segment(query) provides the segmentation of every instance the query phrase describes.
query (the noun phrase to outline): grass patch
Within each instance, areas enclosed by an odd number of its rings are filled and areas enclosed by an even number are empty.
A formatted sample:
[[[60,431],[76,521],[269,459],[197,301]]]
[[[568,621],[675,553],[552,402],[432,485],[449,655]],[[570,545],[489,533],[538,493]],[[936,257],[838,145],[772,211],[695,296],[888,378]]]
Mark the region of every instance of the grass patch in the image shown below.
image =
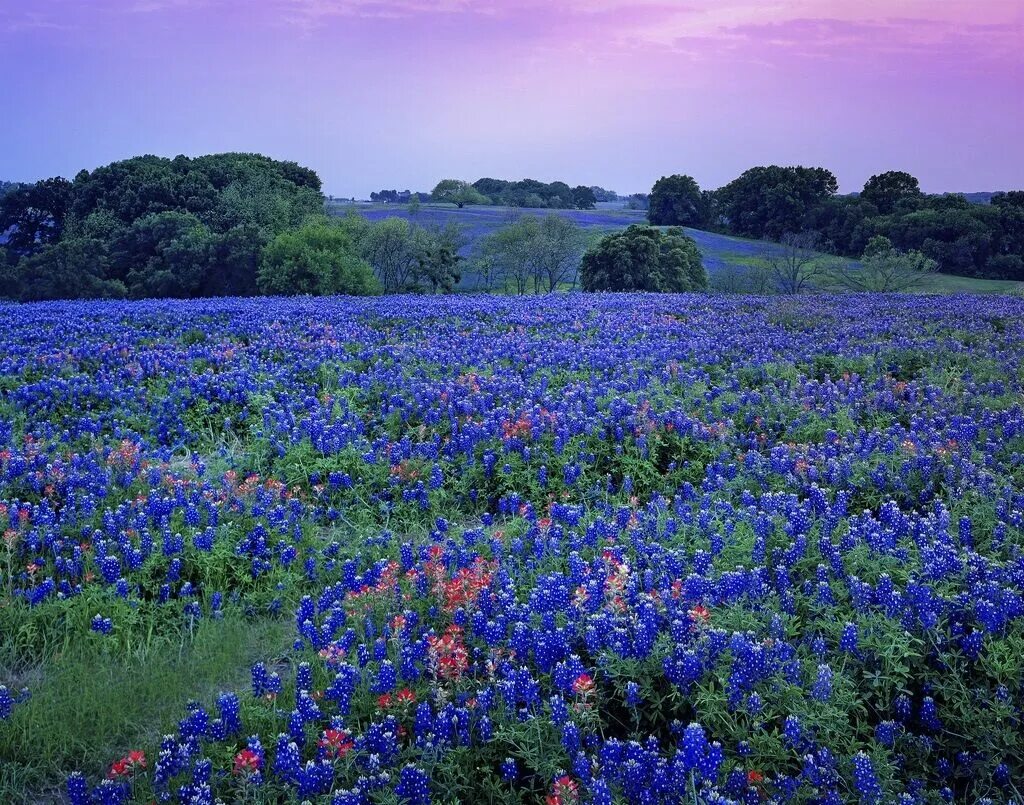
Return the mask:
[[[20,705],[0,729],[0,802],[60,802],[67,772],[78,769],[101,778],[111,762],[131,748],[143,749],[152,761],[162,733],[174,730],[190,699],[211,705],[220,691],[246,688],[251,664],[284,652],[289,644],[289,624],[281,621],[249,621],[228,613],[222,620],[201,620],[191,634],[178,639],[159,637],[125,654],[98,636],[88,635],[67,652],[43,659],[13,678],[31,684],[32,698]],[[0,653],[0,677],[12,677],[7,657]]]

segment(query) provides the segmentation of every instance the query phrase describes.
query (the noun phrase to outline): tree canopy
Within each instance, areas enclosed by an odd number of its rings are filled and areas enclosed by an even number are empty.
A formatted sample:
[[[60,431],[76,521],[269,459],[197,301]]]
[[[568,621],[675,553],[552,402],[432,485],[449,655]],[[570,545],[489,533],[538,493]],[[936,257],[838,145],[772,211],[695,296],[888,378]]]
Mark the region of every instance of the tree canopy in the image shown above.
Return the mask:
[[[653,226],[633,225],[623,232],[605,236],[594,249],[587,252],[583,259],[581,274],[583,288],[588,291],[630,291],[683,292],[707,289],[708,277],[695,241],[678,228],[671,228],[664,232]]]
[[[708,216],[706,200],[696,180],[687,175],[675,175],[660,178],[655,184],[650,195],[648,218],[651,223],[657,225],[698,227],[705,223]]]
[[[874,205],[881,214],[888,214],[894,212],[900,204],[908,202],[913,204],[920,200],[922,195],[918,179],[907,172],[901,171],[891,171],[871,176],[865,184],[861,194],[863,200]]]
[[[285,295],[309,294],[314,295],[364,295],[377,292],[379,287],[369,264],[361,258],[354,243],[342,226],[327,219],[310,220],[297,229],[280,233],[266,246],[258,273],[258,285],[265,293]]]
[[[139,156],[78,174],[73,181],[55,178],[16,187],[0,199],[0,232],[6,233],[6,294],[25,300],[85,296],[150,296],[249,295],[257,292],[257,270],[263,249],[280,233],[300,226],[306,219],[323,213],[320,179],[314,171],[292,162],[282,162],[257,154],[229,153],[194,158]],[[87,255],[90,264],[80,283],[69,266],[80,265]]]
[[[451,179],[444,179],[437,184],[432,192],[432,197],[434,201],[445,203],[453,203],[460,209],[468,205],[486,204],[489,200],[479,190],[469,183],[463,180]]]
[[[813,236],[816,250],[859,258],[874,237],[887,237],[903,263],[918,256],[935,263],[938,271],[969,276],[1024,280],[1024,190],[980,195],[973,204],[962,194],[927,195],[921,192],[918,179],[905,171],[888,171],[871,176],[859,195],[838,196],[836,176],[824,168],[771,166],[753,167],[718,190],[701,192],[695,181],[685,176],[664,177],[655,184],[650,197],[649,220],[655,224],[683,224],[787,244]],[[699,213],[700,224],[692,223]]]
[[[527,215],[485,237],[477,249],[476,268],[490,286],[508,286],[518,294],[551,292],[565,285],[575,285],[581,261],[586,245],[586,238],[581,228],[571,220],[552,212],[542,217]]]
[[[773,165],[752,168],[716,192],[715,198],[717,209],[732,232],[749,237],[779,240],[784,234],[798,232],[804,228],[804,219],[813,207],[821,204],[838,191],[837,178],[827,169],[816,167],[782,167]]]

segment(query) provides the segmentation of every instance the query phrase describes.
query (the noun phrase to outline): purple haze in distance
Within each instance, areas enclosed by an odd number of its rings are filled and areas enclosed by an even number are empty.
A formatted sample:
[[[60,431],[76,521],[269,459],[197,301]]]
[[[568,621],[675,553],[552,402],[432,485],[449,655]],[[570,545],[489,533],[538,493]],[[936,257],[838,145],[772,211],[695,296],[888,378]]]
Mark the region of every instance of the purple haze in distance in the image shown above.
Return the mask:
[[[916,174],[927,192],[991,190],[1024,187],[1024,2],[1007,0],[423,0],[0,0],[0,72],[7,77],[0,137],[0,179],[28,180],[76,171],[140,153],[170,155],[245,149],[296,160],[319,170],[328,194],[363,197],[382,187],[428,191],[440,177],[530,177],[604,186],[623,192],[645,191],[663,173],[689,172],[704,186],[715,188],[754,164],[822,164],[836,172],[844,192],[858,189],[870,174],[898,167]]]

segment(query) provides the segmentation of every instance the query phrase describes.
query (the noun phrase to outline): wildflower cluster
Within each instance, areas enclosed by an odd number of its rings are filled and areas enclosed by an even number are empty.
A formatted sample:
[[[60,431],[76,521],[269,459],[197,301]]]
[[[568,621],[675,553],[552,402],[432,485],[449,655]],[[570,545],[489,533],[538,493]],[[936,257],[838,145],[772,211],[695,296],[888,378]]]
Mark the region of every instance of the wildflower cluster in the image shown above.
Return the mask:
[[[161,742],[101,760],[107,776],[67,772],[71,803],[287,801],[356,805],[469,801],[576,804],[1020,802],[1024,692],[1024,475],[1024,300],[856,296],[792,300],[628,295],[545,298],[318,299],[68,304],[6,307],[0,364],[0,625],[31,637],[45,621],[109,653],[124,649],[139,631],[182,630],[232,617],[289,622],[291,649],[271,649],[247,672],[251,686],[188,705],[177,724],[152,724]],[[26,694],[0,678],[0,730],[18,720]]]

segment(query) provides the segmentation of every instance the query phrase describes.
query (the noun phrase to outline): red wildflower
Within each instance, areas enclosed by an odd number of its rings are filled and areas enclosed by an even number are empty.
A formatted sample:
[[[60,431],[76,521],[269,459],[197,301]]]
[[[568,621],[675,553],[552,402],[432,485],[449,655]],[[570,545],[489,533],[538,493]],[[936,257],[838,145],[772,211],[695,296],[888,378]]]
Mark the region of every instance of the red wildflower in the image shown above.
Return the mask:
[[[234,759],[233,770],[234,774],[248,776],[258,771],[262,764],[262,759],[259,754],[248,748],[246,748],[237,753]]]
[[[109,779],[115,779],[125,777],[132,774],[138,769],[142,769],[146,768],[146,759],[145,755],[142,751],[134,750],[112,764],[108,774]]]
[[[698,605],[691,609],[689,614],[695,619],[697,619],[703,622],[707,622],[710,618],[710,613],[708,609],[702,605]]]
[[[573,682],[572,689],[575,694],[585,696],[593,693],[595,686],[594,680],[589,674],[583,673],[578,676]]]
[[[416,695],[414,691],[407,687],[405,687],[396,693],[396,700],[399,705],[416,703]]]
[[[459,626],[451,625],[442,637],[432,635],[427,638],[433,668],[438,677],[449,680],[458,679],[468,667],[468,652],[463,641],[462,630]]]
[[[566,775],[563,775],[555,780],[552,786],[552,793],[545,798],[546,805],[573,805],[579,802],[579,784]]]
[[[347,731],[335,729],[326,729],[318,744],[325,752],[328,757],[333,758],[340,758],[345,756],[354,746],[354,742],[350,735]]]

